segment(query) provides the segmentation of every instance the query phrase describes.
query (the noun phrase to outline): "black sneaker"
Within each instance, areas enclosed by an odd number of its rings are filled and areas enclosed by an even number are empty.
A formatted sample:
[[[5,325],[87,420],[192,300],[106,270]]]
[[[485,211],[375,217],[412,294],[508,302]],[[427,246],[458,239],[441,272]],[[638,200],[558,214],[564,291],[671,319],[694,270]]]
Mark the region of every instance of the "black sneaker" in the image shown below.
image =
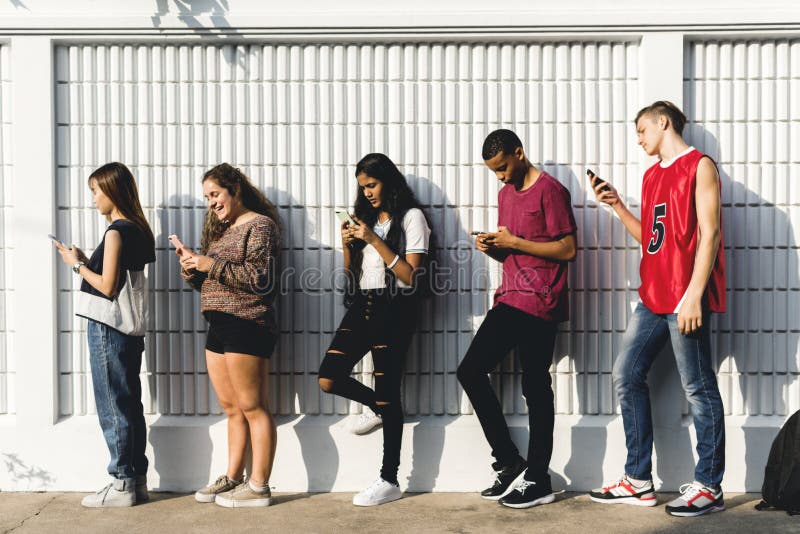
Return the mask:
[[[524,478],[515,485],[513,490],[499,501],[502,505],[513,508],[520,509],[533,507],[539,505],[552,503],[555,499],[555,495],[552,491],[551,484],[549,478],[538,481],[530,481]]]
[[[498,500],[505,496],[512,490],[514,485],[523,475],[527,467],[526,461],[522,458],[518,456],[514,463],[510,466],[502,467],[496,462],[491,466],[495,469],[496,477],[494,484],[480,493],[482,497],[489,500]]]

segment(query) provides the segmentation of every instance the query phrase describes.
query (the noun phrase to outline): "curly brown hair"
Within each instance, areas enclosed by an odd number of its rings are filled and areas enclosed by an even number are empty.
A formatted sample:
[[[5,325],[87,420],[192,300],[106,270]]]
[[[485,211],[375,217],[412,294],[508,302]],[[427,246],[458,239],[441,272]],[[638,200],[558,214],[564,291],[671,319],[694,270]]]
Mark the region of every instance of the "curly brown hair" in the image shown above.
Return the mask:
[[[211,179],[218,185],[224,188],[234,197],[238,197],[244,206],[250,210],[270,218],[280,227],[280,221],[276,206],[268,199],[264,193],[254,186],[246,175],[237,168],[227,163],[221,163],[207,171],[203,176],[201,183]],[[205,218],[200,245],[202,254],[206,253],[210,245],[222,235],[228,226],[226,222],[221,221],[209,208]]]

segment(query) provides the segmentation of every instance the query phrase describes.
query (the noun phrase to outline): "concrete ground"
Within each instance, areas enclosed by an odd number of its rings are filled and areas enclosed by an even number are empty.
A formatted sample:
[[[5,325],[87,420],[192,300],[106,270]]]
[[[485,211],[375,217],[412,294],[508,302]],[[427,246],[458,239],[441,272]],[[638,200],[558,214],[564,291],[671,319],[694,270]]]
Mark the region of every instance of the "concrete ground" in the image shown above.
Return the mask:
[[[726,497],[727,511],[698,518],[685,519],[668,516],[662,507],[673,495],[661,494],[658,501],[663,505],[651,508],[601,505],[591,502],[585,494],[561,494],[555,503],[526,510],[512,510],[482,499],[475,494],[438,493],[408,494],[400,501],[373,508],[356,508],[351,505],[352,494],[342,493],[308,494],[276,494],[273,506],[259,509],[227,509],[211,504],[197,504],[191,495],[167,493],[151,493],[151,503],[125,509],[98,510],[81,508],[82,493],[0,493],[0,533],[93,533],[122,532],[126,534],[167,532],[171,534],[213,532],[228,533],[265,532],[292,533],[363,532],[400,533],[451,532],[455,533],[482,532],[627,533],[701,532],[706,533],[800,533],[800,516],[791,517],[781,511],[757,512],[753,507],[760,497],[755,494],[731,494]]]

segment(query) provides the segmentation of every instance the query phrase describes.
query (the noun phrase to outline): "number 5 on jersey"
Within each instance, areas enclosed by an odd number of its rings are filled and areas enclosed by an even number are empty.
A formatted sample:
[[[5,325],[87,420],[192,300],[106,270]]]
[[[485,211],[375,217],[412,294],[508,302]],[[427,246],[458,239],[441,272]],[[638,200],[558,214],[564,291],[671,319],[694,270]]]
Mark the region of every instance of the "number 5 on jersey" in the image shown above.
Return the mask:
[[[663,220],[667,214],[667,204],[665,203],[654,205],[653,221],[651,231],[653,235],[650,239],[647,249],[648,254],[654,254],[658,252],[664,243],[666,229]]]

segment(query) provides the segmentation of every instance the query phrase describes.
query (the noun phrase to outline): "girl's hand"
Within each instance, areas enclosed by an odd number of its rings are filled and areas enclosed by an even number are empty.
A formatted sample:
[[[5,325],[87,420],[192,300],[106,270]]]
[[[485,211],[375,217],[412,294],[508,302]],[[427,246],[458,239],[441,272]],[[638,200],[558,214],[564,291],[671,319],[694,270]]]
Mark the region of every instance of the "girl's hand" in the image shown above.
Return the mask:
[[[340,228],[341,232],[341,237],[343,246],[349,246],[353,242],[355,238],[353,237],[352,232],[353,227],[346,221],[342,223]]]
[[[64,263],[71,267],[81,261],[88,264],[89,260],[83,252],[78,247],[74,245],[70,248],[66,247],[55,241],[53,241],[61,256]]]
[[[353,215],[353,219],[358,225],[350,228],[350,235],[355,239],[359,239],[364,241],[368,244],[374,244],[380,239],[375,232],[359,219]]]
[[[185,246],[178,248],[175,249],[175,253],[178,257],[181,260],[195,255],[195,254],[192,249],[189,248]]]
[[[187,272],[195,271],[209,273],[214,260],[208,256],[191,254],[185,254],[180,261],[182,266]]]

